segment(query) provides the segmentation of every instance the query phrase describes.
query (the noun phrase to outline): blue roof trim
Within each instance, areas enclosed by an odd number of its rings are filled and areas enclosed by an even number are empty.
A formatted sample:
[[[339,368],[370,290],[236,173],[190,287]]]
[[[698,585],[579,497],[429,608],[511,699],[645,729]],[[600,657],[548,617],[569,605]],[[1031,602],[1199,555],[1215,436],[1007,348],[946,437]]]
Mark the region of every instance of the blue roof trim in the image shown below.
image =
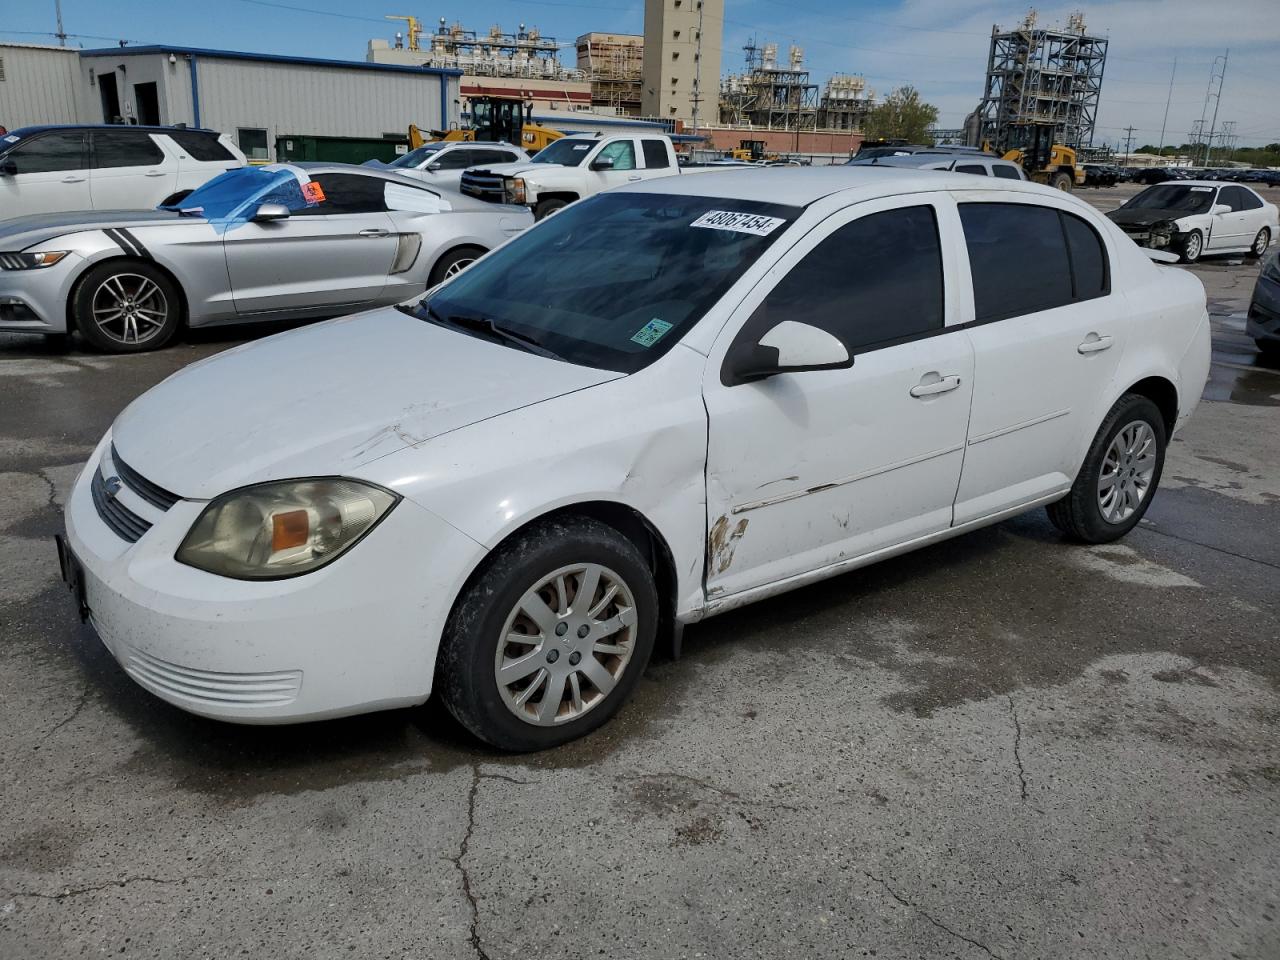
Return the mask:
[[[292,64],[341,69],[355,69],[384,72],[393,72],[432,76],[461,77],[464,71],[449,68],[404,66],[400,65],[268,54],[166,45],[143,45],[109,48],[92,49],[79,51],[81,57],[116,57],[146,54],[178,54],[214,58]]]

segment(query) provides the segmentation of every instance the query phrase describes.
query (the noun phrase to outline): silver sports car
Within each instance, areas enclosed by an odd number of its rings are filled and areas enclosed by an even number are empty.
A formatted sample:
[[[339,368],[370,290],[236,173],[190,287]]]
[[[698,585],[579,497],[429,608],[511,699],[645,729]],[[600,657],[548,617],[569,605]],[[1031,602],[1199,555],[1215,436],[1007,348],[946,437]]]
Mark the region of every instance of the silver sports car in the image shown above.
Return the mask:
[[[163,346],[180,327],[263,320],[332,316],[404,301],[418,295],[533,223],[531,214],[522,207],[496,206],[456,194],[433,191],[420,182],[386,170],[342,164],[283,164],[232,170],[210,181],[174,206],[150,211],[96,211],[24,217],[0,221],[0,330],[53,334],[77,332],[92,345],[109,352],[134,352]]]

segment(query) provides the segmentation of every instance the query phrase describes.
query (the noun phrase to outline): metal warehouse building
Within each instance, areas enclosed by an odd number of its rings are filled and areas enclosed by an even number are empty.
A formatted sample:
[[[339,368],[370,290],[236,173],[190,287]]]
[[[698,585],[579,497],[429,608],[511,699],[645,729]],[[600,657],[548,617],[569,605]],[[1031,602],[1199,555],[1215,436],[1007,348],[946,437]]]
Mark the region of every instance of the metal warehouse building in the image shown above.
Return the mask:
[[[461,70],[329,60],[159,45],[71,51],[64,48],[0,43],[0,123],[11,129],[37,123],[101,123],[184,124],[214,129],[232,135],[250,160],[274,160],[277,137],[316,137],[403,138],[410,122],[424,129],[442,129],[458,125]]]

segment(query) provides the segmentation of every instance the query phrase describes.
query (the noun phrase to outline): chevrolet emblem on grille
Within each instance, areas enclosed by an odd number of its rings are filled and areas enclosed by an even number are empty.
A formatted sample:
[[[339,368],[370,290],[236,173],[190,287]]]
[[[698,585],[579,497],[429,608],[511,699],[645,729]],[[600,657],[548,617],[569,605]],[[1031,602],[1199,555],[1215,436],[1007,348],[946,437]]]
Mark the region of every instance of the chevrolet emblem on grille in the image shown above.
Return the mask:
[[[113,500],[115,499],[122,487],[122,482],[119,476],[111,476],[104,479],[103,483],[104,493],[107,498]]]

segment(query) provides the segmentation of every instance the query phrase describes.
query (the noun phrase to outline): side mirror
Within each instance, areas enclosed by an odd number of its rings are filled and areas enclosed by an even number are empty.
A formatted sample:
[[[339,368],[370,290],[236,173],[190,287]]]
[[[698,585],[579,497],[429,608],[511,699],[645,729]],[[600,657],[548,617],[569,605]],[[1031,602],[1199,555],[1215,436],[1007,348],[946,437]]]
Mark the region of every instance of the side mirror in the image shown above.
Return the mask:
[[[721,382],[728,386],[757,381],[785,373],[851,368],[853,361],[843,343],[835,336],[812,325],[796,321],[782,321],[770,329],[753,345],[742,344],[734,347],[727,358]]]
[[[427,164],[424,169],[430,172],[435,172],[441,169],[441,165],[440,161],[434,161]]]
[[[253,222],[259,223],[280,221],[288,219],[291,215],[289,210],[285,205],[276,203],[264,203],[259,206],[252,218]]]
[[[9,157],[0,162],[0,175],[12,176],[18,174],[18,167],[15,161]]]
[[[1211,213],[1213,215],[1220,215],[1233,212],[1232,208],[1228,205],[1219,203],[1212,206]]]
[[[611,157],[597,157],[590,165],[590,169],[598,171],[603,171],[612,170],[615,165],[615,159]]]

